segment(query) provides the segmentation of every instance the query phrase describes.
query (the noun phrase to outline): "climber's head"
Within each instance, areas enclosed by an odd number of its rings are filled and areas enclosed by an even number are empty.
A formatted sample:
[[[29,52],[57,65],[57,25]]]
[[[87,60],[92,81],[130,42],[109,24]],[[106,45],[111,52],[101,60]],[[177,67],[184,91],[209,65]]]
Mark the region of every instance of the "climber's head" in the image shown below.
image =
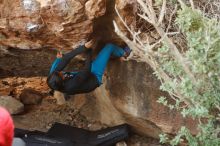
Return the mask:
[[[63,88],[64,78],[62,73],[60,72],[55,71],[54,73],[53,71],[52,75],[51,73],[47,79],[47,83],[50,88],[54,90],[61,90]]]

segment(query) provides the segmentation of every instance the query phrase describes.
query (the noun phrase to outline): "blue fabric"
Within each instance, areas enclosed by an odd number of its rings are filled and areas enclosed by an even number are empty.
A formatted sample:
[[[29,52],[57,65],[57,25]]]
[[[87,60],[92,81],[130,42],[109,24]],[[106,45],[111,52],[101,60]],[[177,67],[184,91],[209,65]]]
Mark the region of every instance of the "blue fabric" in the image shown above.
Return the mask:
[[[70,72],[70,74],[75,75],[79,72]]]
[[[111,55],[115,56],[116,57],[122,57],[124,54],[125,53],[123,49],[115,45],[111,44],[107,44],[101,51],[96,58],[92,63],[92,66],[91,71],[97,78],[99,82],[99,84],[102,84],[102,77],[104,73],[106,67],[109,59]]]
[[[56,68],[57,67],[61,60],[61,58],[56,58],[51,67],[49,75],[50,74],[51,74]]]
[[[110,43],[106,45],[105,46],[100,52],[96,58],[92,63],[91,71],[97,78],[99,82],[99,84],[102,84],[102,77],[104,73],[106,67],[110,57],[112,55],[116,57],[120,57],[124,56],[125,51],[121,48],[113,44],[110,44]],[[56,58],[56,59],[53,63],[50,70],[50,75],[53,72],[61,61],[61,58]],[[70,74],[75,75],[79,72],[70,72]],[[63,72],[64,74],[66,73],[64,72]]]
[[[54,62],[53,61],[50,71],[49,75],[50,74],[56,69],[56,68],[60,62],[61,60],[61,58],[56,58]],[[75,75],[79,72],[69,72],[70,74]],[[67,73],[62,71],[63,75],[64,74]]]

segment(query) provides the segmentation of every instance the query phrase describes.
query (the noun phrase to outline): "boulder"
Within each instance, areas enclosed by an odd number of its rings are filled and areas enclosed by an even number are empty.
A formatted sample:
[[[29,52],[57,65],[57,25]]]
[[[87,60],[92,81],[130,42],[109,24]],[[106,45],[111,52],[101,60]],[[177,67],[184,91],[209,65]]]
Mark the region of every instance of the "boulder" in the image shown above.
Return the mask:
[[[161,104],[157,103],[157,99],[161,96],[168,96],[167,94],[159,90],[160,83],[153,74],[152,69],[145,63],[136,62],[136,61],[121,62],[118,60],[111,61],[107,69],[107,73],[104,77],[103,84],[93,92],[93,98],[89,97],[86,105],[80,109],[84,112],[80,112],[84,115],[90,120],[94,120],[99,121],[104,124],[111,126],[118,125],[123,123],[127,123],[131,126],[133,131],[141,135],[155,138],[159,138],[159,134],[164,132],[170,134],[176,134],[181,126],[185,126],[189,128],[193,134],[197,134],[196,124],[197,126],[197,121],[189,118],[183,118],[179,111],[171,110]]]
[[[58,91],[54,91],[54,95],[53,95],[56,100],[56,103],[59,105],[61,105],[65,104],[66,101],[65,100],[64,94],[63,93]]]
[[[0,45],[21,49],[38,49],[43,47],[50,48],[58,48],[66,50],[72,49],[81,44],[86,42],[91,36],[97,39],[102,38],[101,43],[116,42],[119,44],[123,43],[114,32],[113,21],[115,19],[125,33],[127,31],[115,12],[115,5],[116,5],[120,13],[129,26],[135,25],[136,21],[135,15],[136,11],[136,1],[124,0],[115,0],[117,1],[109,0],[9,0],[5,1],[0,1],[1,16],[0,17],[0,34],[4,34],[8,37],[0,38]]]
[[[189,118],[183,118],[179,112],[175,110],[170,110],[169,108],[157,103],[157,99],[161,96],[168,96],[167,94],[159,90],[160,83],[153,74],[152,70],[146,63],[142,63],[134,61],[124,62],[114,61],[109,65],[106,85],[106,89],[109,94],[109,99],[111,103],[124,118],[127,123],[133,126],[135,130],[152,137],[158,137],[158,135],[161,131],[172,134],[176,134],[181,126],[185,126],[189,128],[194,135],[197,131],[196,126],[197,122]]]
[[[35,90],[30,88],[27,88],[21,91],[23,92],[19,95],[21,96],[19,97],[22,103],[25,104],[29,105],[32,104],[32,105],[41,103],[43,97],[40,92],[39,92]]]
[[[1,45],[0,46],[0,57],[2,57],[7,54],[11,54],[8,52],[8,47]],[[3,39],[7,38],[5,36],[5,34],[4,36],[1,32],[0,34],[0,40]]]
[[[104,15],[106,7],[105,2],[107,0],[89,0],[48,0],[44,1],[40,0],[9,0],[7,1],[0,1],[0,7],[1,11],[0,22],[1,22],[0,26],[2,34],[7,34],[7,38],[0,40],[0,44],[16,48],[25,49],[36,49],[49,46],[52,47],[71,49],[76,46],[84,42],[88,39],[90,35],[93,31],[93,20],[98,17]]]
[[[97,1],[92,0],[88,0],[85,4],[86,13],[89,19],[92,19],[97,18],[104,15],[106,11],[106,0],[95,0]]]
[[[10,96],[0,96],[0,106],[1,106],[7,109],[10,113],[11,114],[18,114],[23,112],[24,110],[24,106],[21,102]]]
[[[0,95],[5,96],[7,96],[11,94],[14,90],[14,88],[9,86],[4,85],[4,86],[0,88]],[[0,84],[1,86],[1,82]]]

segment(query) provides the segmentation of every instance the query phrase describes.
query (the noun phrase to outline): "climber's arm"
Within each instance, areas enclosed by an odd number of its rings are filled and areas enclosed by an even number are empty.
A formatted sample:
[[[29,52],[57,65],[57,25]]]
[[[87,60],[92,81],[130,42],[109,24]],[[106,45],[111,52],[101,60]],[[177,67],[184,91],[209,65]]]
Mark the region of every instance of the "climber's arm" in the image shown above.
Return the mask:
[[[73,58],[77,55],[82,53],[86,51],[87,50],[85,46],[83,46],[85,45],[81,46],[64,55],[62,56],[64,57],[60,58],[60,60],[55,69],[53,70],[56,71],[62,71],[71,60]]]
[[[96,40],[91,40],[87,42],[86,41],[85,45],[80,46],[77,48],[64,55],[61,54],[63,53],[58,53],[57,56],[56,60],[54,61],[50,70],[50,74],[54,71],[62,71],[70,61],[73,58],[77,55],[82,53],[86,51],[92,47],[95,41]]]

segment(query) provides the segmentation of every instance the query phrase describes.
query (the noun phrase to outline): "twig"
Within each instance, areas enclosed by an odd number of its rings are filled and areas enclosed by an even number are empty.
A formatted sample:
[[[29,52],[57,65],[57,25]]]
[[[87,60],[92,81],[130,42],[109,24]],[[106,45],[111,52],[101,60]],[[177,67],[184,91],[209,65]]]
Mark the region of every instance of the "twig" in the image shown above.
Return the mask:
[[[195,8],[193,0],[190,0],[191,7],[194,11]]]
[[[170,52],[174,57],[177,62],[182,66],[184,71],[188,74],[189,77],[192,81],[194,85],[196,82],[195,78],[194,77],[194,76],[190,70],[188,65],[186,64],[184,59],[183,57],[176,46],[172,41],[166,34],[162,29],[162,28],[155,26],[155,27],[157,31],[160,35],[165,37],[164,39],[167,44],[171,50]]]
[[[149,10],[145,3],[141,0],[137,0],[137,1],[140,5],[140,7],[141,5],[145,13],[149,16],[151,15]]]
[[[163,0],[162,9],[161,10],[157,24],[158,27],[162,22],[164,18],[164,16],[166,12],[166,0]]]
[[[137,38],[134,33],[128,26],[121,16],[117,8],[116,7],[115,5],[115,10],[121,21],[126,28],[132,35],[134,37],[135,35],[135,38],[132,39],[136,39],[138,42],[139,43],[143,46],[145,45]]]
[[[156,23],[156,15],[155,11],[153,7],[152,0],[147,0],[148,2],[148,6],[151,13],[151,18],[154,23]]]
[[[154,23],[147,17],[148,16],[141,14],[143,15],[139,14],[137,15],[139,16],[148,22],[152,24]]]
[[[171,25],[173,15],[176,13],[177,9],[177,5],[176,4],[173,12],[172,12],[170,16],[168,25],[166,30],[166,34],[169,30]]]
[[[182,0],[178,0],[179,4],[180,2],[181,8],[183,8],[185,7],[185,4]]]

